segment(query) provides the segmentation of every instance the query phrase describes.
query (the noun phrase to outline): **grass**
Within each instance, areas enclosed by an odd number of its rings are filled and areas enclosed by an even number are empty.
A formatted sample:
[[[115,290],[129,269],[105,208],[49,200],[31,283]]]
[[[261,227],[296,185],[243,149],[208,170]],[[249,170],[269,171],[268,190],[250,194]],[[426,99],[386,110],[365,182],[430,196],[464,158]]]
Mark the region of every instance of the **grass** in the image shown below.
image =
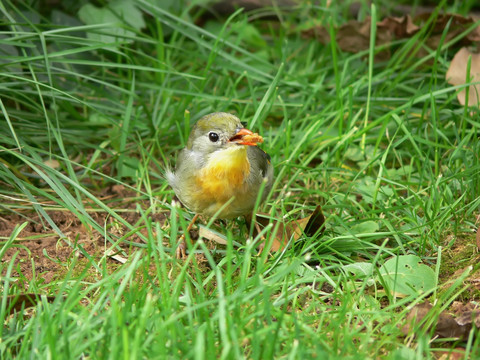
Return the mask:
[[[237,11],[223,22],[211,19],[199,25],[199,13],[188,4],[178,12],[139,0],[136,4],[147,24],[142,30],[129,23],[117,26],[117,42],[105,43],[103,36],[112,34],[110,27],[78,22],[75,8],[47,14],[7,1],[1,7],[0,108],[0,217],[19,213],[27,223],[39,214],[39,224],[74,250],[53,282],[44,283],[41,272],[30,278],[23,275],[15,258],[2,264],[1,334],[0,353],[2,358],[251,358],[366,358],[425,359],[458,346],[465,348],[465,357],[477,358],[480,351],[475,329],[464,343],[433,338],[433,331],[419,329],[405,338],[400,331],[410,306],[428,299],[436,301],[430,322],[435,325],[441,311],[467,292],[463,277],[444,279],[440,270],[475,265],[475,255],[462,261],[448,252],[473,241],[480,207],[479,109],[461,107],[455,98],[459,87],[448,86],[444,76],[460,39],[445,42],[436,49],[426,48],[426,30],[409,39],[398,41],[390,60],[374,62],[375,46],[356,54],[342,52],[335,40],[328,46],[301,35],[301,25],[316,21],[340,25],[348,21],[348,3],[322,7],[306,4],[280,15],[281,21],[249,21],[264,13],[279,14],[278,7],[251,13]],[[271,217],[289,222],[308,216],[319,203],[326,217],[326,232],[320,237],[307,238],[277,254],[256,256],[258,239],[244,241],[247,231],[241,221],[212,226],[228,240],[228,246],[214,250],[207,241],[197,241],[185,262],[172,257],[177,237],[184,231],[192,214],[171,206],[173,193],[164,180],[164,168],[185,144],[191,123],[213,111],[233,112],[266,138],[264,148],[272,157],[276,175],[274,187],[262,209]],[[380,273],[384,261],[403,255],[415,255],[434,270],[437,287],[420,296],[393,297]],[[88,237],[100,236],[106,245],[96,253],[86,252],[78,234],[65,234],[52,217],[53,210],[69,213],[83,226]],[[27,292],[39,294],[37,306],[11,313],[8,297]],[[2,240],[1,252],[22,247],[21,224]],[[103,196],[102,190],[120,184],[135,195],[124,198]],[[378,2],[375,8],[362,4],[360,14],[385,16],[386,3]],[[448,6],[443,3],[439,8],[467,14],[474,2]],[[112,264],[108,250],[118,251],[129,260],[124,265]],[[367,276],[347,270],[350,265],[371,266]],[[137,214],[135,223],[124,220],[127,213]],[[275,234],[274,226],[266,230],[267,241]],[[429,54],[419,58],[419,48]]]

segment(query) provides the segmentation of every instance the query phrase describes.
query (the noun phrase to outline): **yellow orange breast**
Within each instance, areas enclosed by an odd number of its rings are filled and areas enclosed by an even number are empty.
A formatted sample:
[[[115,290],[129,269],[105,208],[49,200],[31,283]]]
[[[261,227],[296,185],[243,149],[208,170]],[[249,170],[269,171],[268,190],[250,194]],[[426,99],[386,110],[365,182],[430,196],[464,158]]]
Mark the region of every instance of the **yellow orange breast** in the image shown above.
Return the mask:
[[[199,190],[193,195],[195,202],[204,204],[209,207],[214,203],[218,203],[219,208],[234,196],[237,198],[246,192],[245,181],[250,173],[250,164],[248,160],[246,147],[242,146],[235,146],[212,154],[206,165],[201,170],[195,178],[196,188]]]

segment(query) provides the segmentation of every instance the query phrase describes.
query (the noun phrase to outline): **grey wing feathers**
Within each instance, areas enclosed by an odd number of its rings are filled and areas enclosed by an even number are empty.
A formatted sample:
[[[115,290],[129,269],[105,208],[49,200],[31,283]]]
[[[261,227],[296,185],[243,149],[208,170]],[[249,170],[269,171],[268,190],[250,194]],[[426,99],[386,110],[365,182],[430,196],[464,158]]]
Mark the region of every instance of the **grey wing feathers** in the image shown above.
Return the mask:
[[[270,161],[271,159],[269,155],[261,149],[255,146],[256,147],[252,146],[248,148],[249,151],[254,152],[254,156],[259,156],[259,158],[265,161],[260,161],[258,162],[259,168],[262,173],[262,176],[265,177],[267,176],[269,172],[269,168],[271,168],[271,164]]]

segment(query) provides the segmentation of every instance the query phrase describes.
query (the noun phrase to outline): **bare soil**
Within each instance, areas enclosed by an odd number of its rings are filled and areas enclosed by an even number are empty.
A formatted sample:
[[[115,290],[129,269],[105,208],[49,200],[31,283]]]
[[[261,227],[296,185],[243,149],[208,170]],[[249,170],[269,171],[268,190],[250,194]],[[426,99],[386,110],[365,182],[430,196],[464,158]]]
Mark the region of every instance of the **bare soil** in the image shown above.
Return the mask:
[[[27,212],[7,213],[0,213],[0,243],[5,244],[17,225],[27,222],[27,224],[10,247],[6,250],[1,259],[3,264],[10,263],[13,258],[14,264],[10,276],[23,278],[22,284],[27,284],[35,277],[49,283],[63,276],[66,270],[68,261],[74,256],[82,256],[77,250],[60,237],[40,215],[32,211]],[[101,234],[87,227],[71,212],[55,210],[47,212],[55,224],[68,239],[70,243],[80,245],[89,254],[96,258],[100,258],[111,245]],[[141,214],[135,210],[139,207],[146,208],[148,204],[133,200],[132,193],[117,185],[106,190],[103,195],[103,199],[115,197],[122,201],[115,202],[115,208],[118,214],[132,226],[141,223]],[[126,227],[103,211],[89,211],[89,215],[99,224],[106,227],[111,235],[123,236],[127,231]],[[164,213],[149,214],[151,222],[159,222],[162,227],[165,222],[166,218]],[[138,235],[134,234],[126,239],[133,243],[144,243]],[[121,242],[120,247],[128,253],[134,251],[131,246]],[[113,263],[118,263],[115,259],[108,259]],[[2,276],[8,270],[5,265]],[[140,232],[146,232],[145,226]]]

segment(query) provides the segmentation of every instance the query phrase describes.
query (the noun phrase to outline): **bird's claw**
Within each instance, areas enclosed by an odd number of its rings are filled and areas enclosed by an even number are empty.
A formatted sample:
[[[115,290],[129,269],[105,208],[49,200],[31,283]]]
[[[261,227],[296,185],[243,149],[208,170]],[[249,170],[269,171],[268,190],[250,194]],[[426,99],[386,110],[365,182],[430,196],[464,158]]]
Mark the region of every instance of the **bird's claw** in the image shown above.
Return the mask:
[[[179,259],[186,259],[187,256],[186,251],[186,244],[184,236],[182,235],[180,239],[179,243],[176,249],[176,258]]]
[[[265,248],[265,245],[266,239],[262,239],[264,240],[258,245],[258,251],[256,256],[258,256],[262,255],[263,252]]]

